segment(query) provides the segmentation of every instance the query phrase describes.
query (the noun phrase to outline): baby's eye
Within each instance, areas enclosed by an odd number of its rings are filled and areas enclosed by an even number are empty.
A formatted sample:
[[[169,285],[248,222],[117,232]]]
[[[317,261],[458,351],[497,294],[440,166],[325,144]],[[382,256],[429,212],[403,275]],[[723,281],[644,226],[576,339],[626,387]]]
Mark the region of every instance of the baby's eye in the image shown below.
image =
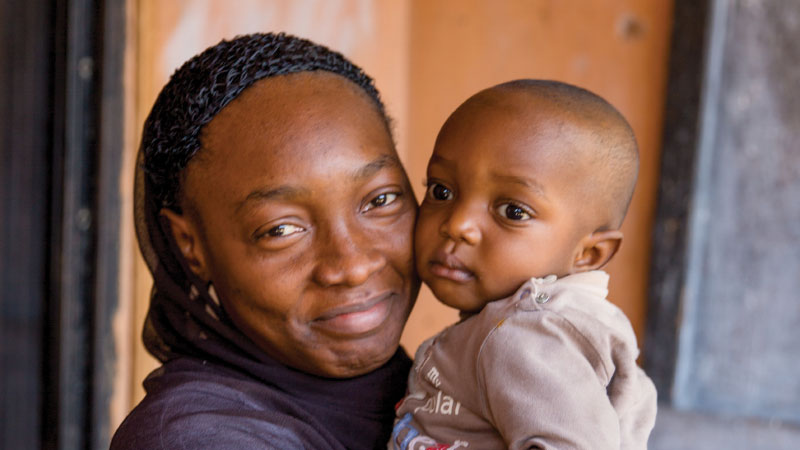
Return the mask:
[[[365,211],[378,207],[386,206],[394,202],[398,199],[399,195],[398,193],[385,193],[377,196],[370,201],[365,209]]]
[[[443,185],[435,182],[432,182],[428,185],[427,196],[435,200],[440,201],[444,201],[451,200],[454,195],[450,189]]]
[[[497,213],[501,216],[511,220],[518,221],[522,221],[531,219],[531,214],[521,207],[512,203],[505,203],[497,207]]]
[[[271,237],[285,237],[305,230],[302,227],[290,224],[282,224],[269,229],[265,234]]]

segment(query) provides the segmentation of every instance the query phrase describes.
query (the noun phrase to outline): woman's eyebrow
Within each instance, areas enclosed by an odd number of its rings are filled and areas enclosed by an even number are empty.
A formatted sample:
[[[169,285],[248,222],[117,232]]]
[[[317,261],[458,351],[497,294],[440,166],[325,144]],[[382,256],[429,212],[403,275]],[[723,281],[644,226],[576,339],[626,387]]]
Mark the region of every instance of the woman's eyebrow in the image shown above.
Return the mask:
[[[290,199],[310,195],[310,191],[306,188],[289,185],[281,185],[273,187],[268,187],[256,189],[249,193],[245,199],[238,203],[235,210],[238,211],[248,203],[255,201],[260,202],[275,199]],[[389,167],[402,167],[398,157],[391,155],[381,155],[373,161],[366,164],[353,172],[351,176],[354,179],[363,179],[368,178],[384,168]]]
[[[284,199],[289,199],[307,195],[311,192],[308,189],[289,185],[281,185],[274,187],[269,187],[256,189],[249,193],[245,199],[238,203],[235,211],[238,211],[245,205],[250,202],[256,201],[258,202],[265,201],[277,198]]]
[[[403,167],[397,157],[393,155],[381,155],[373,161],[365,165],[353,172],[352,178],[358,180],[369,178],[382,169],[388,167]]]

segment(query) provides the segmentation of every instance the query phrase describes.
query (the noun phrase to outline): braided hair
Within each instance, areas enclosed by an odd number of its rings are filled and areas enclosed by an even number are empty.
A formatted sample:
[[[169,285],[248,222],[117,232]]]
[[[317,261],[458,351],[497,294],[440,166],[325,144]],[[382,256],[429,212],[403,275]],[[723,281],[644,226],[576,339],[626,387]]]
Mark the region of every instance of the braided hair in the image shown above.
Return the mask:
[[[311,41],[282,33],[255,33],[222,41],[185,62],[171,77],[160,93],[144,125],[142,141],[143,165],[151,193],[160,206],[179,211],[178,194],[180,187],[180,174],[201,147],[201,130],[229,103],[255,82],[263,78],[308,71],[323,70],[343,76],[361,88],[373,102],[389,130],[389,121],[379,94],[369,76],[339,53]]]

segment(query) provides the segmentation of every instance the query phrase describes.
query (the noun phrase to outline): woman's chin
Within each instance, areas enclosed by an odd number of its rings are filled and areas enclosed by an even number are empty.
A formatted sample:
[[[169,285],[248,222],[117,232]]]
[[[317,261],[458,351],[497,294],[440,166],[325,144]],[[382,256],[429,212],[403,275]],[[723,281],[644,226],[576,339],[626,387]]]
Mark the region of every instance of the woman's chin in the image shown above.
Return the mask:
[[[320,367],[325,371],[319,375],[335,378],[349,378],[365,374],[377,369],[391,359],[399,347],[400,331],[373,336],[353,342],[352,345],[344,346],[331,353],[331,357],[325,367]]]
[[[316,367],[302,369],[308,372],[322,377],[331,378],[351,378],[369,373],[385,364],[395,353],[399,345],[399,337],[393,345],[383,345],[373,350],[366,348],[355,349],[345,354],[335,353],[332,358],[324,362],[320,360]]]

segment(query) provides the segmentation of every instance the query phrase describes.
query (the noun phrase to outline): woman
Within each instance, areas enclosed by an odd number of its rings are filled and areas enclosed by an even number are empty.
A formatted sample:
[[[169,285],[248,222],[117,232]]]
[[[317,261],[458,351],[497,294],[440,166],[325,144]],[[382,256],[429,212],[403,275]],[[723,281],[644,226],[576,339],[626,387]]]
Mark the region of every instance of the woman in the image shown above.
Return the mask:
[[[419,288],[413,265],[411,240],[417,205],[397,156],[384,109],[370,78],[336,52],[288,35],[256,34],[222,42],[185,63],[162,90],[145,124],[137,177],[136,215],[139,244],[155,280],[143,338],[149,351],[164,363],[144,381],[147,395],[122,424],[112,440],[112,449],[183,448],[300,448],[329,449],[385,447],[393,420],[393,406],[403,394],[410,361],[397,343]]]

